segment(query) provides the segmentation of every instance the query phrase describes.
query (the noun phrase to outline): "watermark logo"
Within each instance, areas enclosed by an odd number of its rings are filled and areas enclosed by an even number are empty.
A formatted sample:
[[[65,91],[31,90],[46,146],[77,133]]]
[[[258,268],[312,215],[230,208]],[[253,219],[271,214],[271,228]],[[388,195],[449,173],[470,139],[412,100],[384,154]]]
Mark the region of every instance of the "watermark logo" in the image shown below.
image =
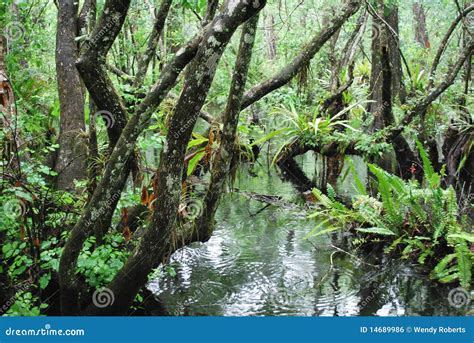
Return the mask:
[[[115,123],[115,121],[114,117],[111,112],[105,110],[101,110],[101,111],[96,112],[93,116],[94,121],[96,121],[98,116],[102,117],[105,123],[106,128],[109,129],[113,127]]]
[[[14,219],[25,215],[26,213],[26,205],[24,201],[19,199],[13,199],[8,201],[3,205],[3,209],[6,216],[12,219]]]
[[[92,301],[95,306],[99,308],[104,308],[110,306],[114,303],[115,299],[114,293],[111,289],[104,287],[97,289],[93,294]]]
[[[17,298],[21,292],[24,292],[28,290],[32,285],[31,281],[26,281],[15,288],[16,291],[14,295],[7,300],[0,308],[0,316],[6,313],[11,306],[16,302]]]
[[[25,29],[23,25],[17,21],[13,21],[5,25],[4,32],[4,34],[9,42],[12,42],[20,40],[24,37],[25,33]]]
[[[450,305],[456,308],[466,307],[470,304],[471,298],[469,292],[465,289],[461,287],[456,287],[458,288],[451,289],[448,295],[448,301]]]
[[[200,199],[189,197],[182,197],[179,212],[183,214],[183,218],[184,217],[191,220],[195,219],[202,215],[203,211],[203,203]]]
[[[378,22],[374,22],[372,25],[371,29],[369,31],[369,39],[371,40],[375,40],[379,38],[383,28],[383,25],[379,24]]]

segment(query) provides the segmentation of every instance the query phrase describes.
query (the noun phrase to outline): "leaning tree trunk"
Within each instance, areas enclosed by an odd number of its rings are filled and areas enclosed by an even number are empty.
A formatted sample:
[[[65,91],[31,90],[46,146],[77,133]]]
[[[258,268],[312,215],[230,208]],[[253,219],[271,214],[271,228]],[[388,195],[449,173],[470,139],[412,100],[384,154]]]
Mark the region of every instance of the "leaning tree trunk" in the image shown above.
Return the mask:
[[[439,66],[442,56],[445,51],[450,39],[458,24],[468,16],[474,10],[474,4],[471,4],[465,8],[454,20],[447,31],[440,43],[436,54],[433,60],[432,65],[430,69],[429,78],[428,88],[432,88],[434,84],[437,67]]]
[[[245,92],[242,102],[241,111],[273,91],[285,85],[295,77],[301,69],[305,67],[322,47],[340,28],[346,21],[349,18],[357,12],[361,5],[361,0],[349,0],[332,20],[316,34],[312,40],[308,42],[296,57],[288,64],[280,70],[272,77],[254,86],[249,90]]]
[[[79,75],[75,66],[75,62],[78,56],[78,49],[76,40],[78,12],[78,2],[74,0],[59,0],[58,7],[56,45],[56,64],[57,80],[61,114],[60,119],[59,149],[55,169],[58,174],[57,181],[57,189],[70,191],[74,189],[74,180],[84,179],[87,175],[85,159],[87,154],[86,145],[83,134],[85,130],[84,113],[84,96]]]
[[[219,148],[214,158],[211,173],[211,180],[204,201],[202,215],[196,221],[196,228],[204,239],[209,239],[213,230],[213,226],[214,216],[224,187],[224,183],[230,172],[231,164],[236,148],[235,143],[242,98],[244,91],[253,48],[257,25],[259,16],[255,15],[244,26],[241,36],[239,49],[226,107],[223,117],[223,129]]]
[[[206,98],[216,71],[217,65],[228,42],[239,25],[260,11],[265,5],[265,1],[253,2],[242,1],[236,2],[228,0],[220,13],[207,28],[196,56],[190,65],[180,98],[170,119],[168,132],[160,160],[160,164],[156,177],[156,187],[158,191],[152,220],[139,245],[111,283],[110,288],[115,296],[115,302],[107,308],[98,308],[92,305],[87,309],[86,314],[98,315],[124,314],[131,305],[138,291],[146,284],[148,273],[173,252],[177,243],[174,229],[181,193],[181,182],[186,148],[196,121]]]
[[[203,27],[210,23],[214,17],[217,11],[219,4],[219,0],[208,0],[207,3],[206,13],[201,23],[201,24]]]

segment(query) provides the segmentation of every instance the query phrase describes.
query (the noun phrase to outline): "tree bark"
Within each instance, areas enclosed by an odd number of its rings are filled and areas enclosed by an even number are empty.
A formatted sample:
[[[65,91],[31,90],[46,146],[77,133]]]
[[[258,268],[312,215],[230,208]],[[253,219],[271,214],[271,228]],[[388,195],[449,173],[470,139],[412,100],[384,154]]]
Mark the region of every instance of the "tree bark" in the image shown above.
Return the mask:
[[[382,98],[383,84],[383,75],[381,38],[385,31],[388,36],[387,43],[387,51],[391,65],[391,91],[394,96],[399,96],[401,102],[405,102],[405,92],[402,81],[402,73],[401,60],[399,48],[398,25],[398,8],[394,6],[387,8],[380,0],[376,13],[372,13],[373,17],[372,28],[372,40],[371,44],[372,54],[371,59],[370,98],[373,102],[369,104],[368,111],[374,116],[373,128],[378,131],[384,127],[384,121],[383,117],[384,105]]]
[[[213,19],[217,11],[219,5],[219,1],[217,0],[208,0],[207,3],[206,13],[201,23],[203,27],[209,24]]]
[[[397,6],[393,6],[390,11],[388,15],[388,22],[391,26],[391,30],[389,30],[389,37],[388,42],[392,75],[392,84],[391,82],[393,96],[398,98],[401,104],[405,103],[406,99],[406,90],[403,81],[403,73],[401,57],[400,41],[399,32],[399,9]]]
[[[122,99],[116,91],[106,71],[106,56],[122,27],[130,5],[130,0],[107,0],[104,6],[103,14],[94,29],[91,36],[83,45],[83,51],[76,65],[89,93],[97,107],[98,111],[94,116],[101,115],[105,121],[109,138],[110,151],[115,146],[127,121],[127,113]]]
[[[414,29],[415,33],[415,41],[420,44],[420,46],[427,49],[430,48],[430,43],[428,34],[426,26],[426,20],[424,8],[421,0],[415,0],[413,4]]]
[[[242,99],[249,69],[259,16],[258,14],[253,17],[244,25],[241,36],[239,49],[230,88],[225,111],[223,117],[223,129],[219,148],[214,158],[211,173],[211,180],[204,199],[203,206],[202,215],[196,219],[196,227],[202,239],[206,240],[210,238],[213,230],[213,226],[214,216],[224,187],[224,183],[230,172],[231,164],[236,150],[235,141]]]
[[[80,12],[78,20],[78,35],[89,34],[95,25],[96,17],[96,6],[97,8],[96,0],[85,0]]]
[[[60,119],[59,149],[56,162],[55,169],[58,174],[56,185],[58,189],[68,191],[74,190],[74,180],[80,180],[86,178],[87,174],[85,159],[87,154],[86,145],[83,133],[85,132],[84,109],[84,96],[79,75],[75,66],[75,62],[78,56],[78,50],[76,41],[78,9],[78,2],[74,0],[60,0],[58,4],[56,47],[56,70],[61,114]]]
[[[390,63],[391,57],[389,52],[390,48],[388,38],[387,29],[381,30],[380,50],[382,73],[381,101],[382,101],[381,117],[383,122],[383,127],[387,127],[393,125],[395,122],[392,105],[392,64]],[[410,166],[416,166],[420,164],[414,153],[405,139],[402,135],[398,135],[392,142],[398,165],[398,173],[402,178],[407,180],[412,177]],[[421,175],[420,168],[416,168],[418,179]]]
[[[239,25],[260,11],[265,5],[265,1],[253,2],[242,1],[237,2],[229,0],[206,30],[196,56],[190,65],[181,95],[169,123],[169,128],[165,144],[161,154],[159,170],[156,176],[158,193],[155,203],[153,218],[139,245],[109,286],[115,296],[115,302],[107,308],[97,308],[91,304],[85,313],[95,315],[124,314],[132,303],[138,290],[145,285],[149,272],[174,250],[176,236],[173,231],[180,199],[181,187],[181,179],[186,148],[192,132],[193,127],[206,98],[220,58],[232,35]]]

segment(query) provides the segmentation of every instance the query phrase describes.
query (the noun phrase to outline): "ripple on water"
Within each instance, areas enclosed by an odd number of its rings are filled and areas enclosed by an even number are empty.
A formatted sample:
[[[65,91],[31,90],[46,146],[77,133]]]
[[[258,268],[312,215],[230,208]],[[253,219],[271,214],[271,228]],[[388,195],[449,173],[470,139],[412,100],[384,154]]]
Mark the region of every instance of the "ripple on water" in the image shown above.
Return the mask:
[[[327,316],[342,315],[357,315],[359,310],[358,302],[359,304],[358,285],[361,280],[357,280],[352,270],[345,268],[334,268],[325,276],[324,280],[315,286],[316,290],[318,294],[316,298],[315,309],[315,315]]]
[[[178,251],[172,256],[172,265],[176,271],[176,277],[163,273],[149,284],[149,288],[161,299],[173,315],[226,315],[239,316],[260,315],[349,316],[360,315],[403,314],[403,308],[408,308],[414,314],[450,314],[425,308],[417,309],[421,306],[442,306],[431,302],[439,302],[440,296],[421,283],[421,279],[412,274],[412,268],[404,262],[398,267],[382,263],[384,268],[375,268],[366,264],[362,265],[348,254],[340,254],[333,258],[334,245],[343,248],[347,239],[336,240],[334,236],[322,236],[309,242],[305,237],[314,227],[315,223],[306,219],[307,211],[272,207],[264,208],[265,204],[235,196],[223,200],[217,218],[218,226],[209,242],[193,244]],[[407,299],[407,294],[415,294],[419,296]],[[261,191],[267,195],[273,192]],[[274,191],[282,191],[277,186]]]
[[[179,262],[181,268],[191,269],[204,267],[212,269],[221,274],[225,274],[227,269],[232,267],[241,254],[241,248],[237,241],[231,237],[223,237],[222,232],[218,230],[207,243],[198,243],[182,249],[174,255],[172,261]]]

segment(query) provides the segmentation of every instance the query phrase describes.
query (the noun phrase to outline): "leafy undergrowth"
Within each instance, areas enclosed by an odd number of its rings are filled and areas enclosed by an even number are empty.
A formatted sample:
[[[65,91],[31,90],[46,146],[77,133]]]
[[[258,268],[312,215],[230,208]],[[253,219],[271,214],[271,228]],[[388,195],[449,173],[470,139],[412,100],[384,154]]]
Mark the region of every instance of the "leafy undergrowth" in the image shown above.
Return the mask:
[[[370,163],[368,168],[377,179],[377,194],[373,196],[369,195],[364,185],[355,172],[352,173],[360,195],[354,198],[350,208],[336,200],[334,190],[330,188],[327,196],[317,189],[312,190],[321,207],[310,217],[320,219],[318,225],[309,233],[307,237],[320,235],[343,229],[355,231],[356,235],[354,242],[363,246],[383,242],[385,253],[414,261],[431,269],[430,278],[443,283],[459,282],[462,287],[469,289],[471,285],[474,255],[469,247],[474,241],[474,235],[463,228],[461,217],[458,211],[456,194],[452,186],[444,190],[441,186],[441,172],[436,172],[431,164],[420,142],[416,142],[423,162],[424,178],[422,185],[415,180],[405,181]]]

